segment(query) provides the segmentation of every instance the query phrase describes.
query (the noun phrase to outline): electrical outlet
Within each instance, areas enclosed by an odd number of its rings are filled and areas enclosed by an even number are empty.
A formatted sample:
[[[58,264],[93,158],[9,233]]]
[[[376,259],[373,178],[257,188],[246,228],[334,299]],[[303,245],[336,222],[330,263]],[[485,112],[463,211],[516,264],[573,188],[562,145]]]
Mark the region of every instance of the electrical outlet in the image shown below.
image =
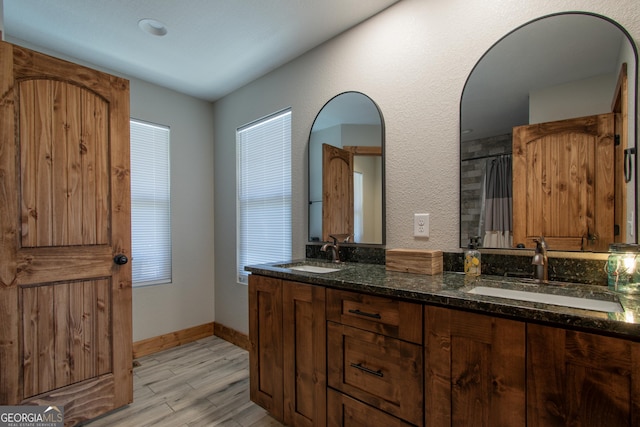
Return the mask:
[[[422,214],[414,214],[414,237],[429,237],[429,213],[424,213]]]

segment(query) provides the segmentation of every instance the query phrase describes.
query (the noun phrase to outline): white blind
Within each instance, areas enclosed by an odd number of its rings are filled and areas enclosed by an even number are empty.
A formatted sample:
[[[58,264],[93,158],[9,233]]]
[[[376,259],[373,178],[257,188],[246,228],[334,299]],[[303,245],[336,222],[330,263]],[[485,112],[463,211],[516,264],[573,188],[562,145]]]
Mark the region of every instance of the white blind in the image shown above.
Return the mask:
[[[170,187],[169,152],[170,132],[169,127],[131,120],[131,208],[132,230],[132,266],[133,286],[139,286],[172,282],[171,260]]]
[[[246,284],[248,275],[244,270],[245,265],[249,265],[288,260],[291,255],[291,110],[285,110],[238,129],[236,134],[237,156],[237,225],[237,266],[238,282]]]

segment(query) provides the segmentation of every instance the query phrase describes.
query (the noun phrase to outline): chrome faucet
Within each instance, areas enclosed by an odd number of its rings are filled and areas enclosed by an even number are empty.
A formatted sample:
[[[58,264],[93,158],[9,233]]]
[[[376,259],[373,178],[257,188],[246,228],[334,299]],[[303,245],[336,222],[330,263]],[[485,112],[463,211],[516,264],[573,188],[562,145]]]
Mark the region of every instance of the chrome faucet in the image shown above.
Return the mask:
[[[548,282],[548,257],[547,252],[548,248],[543,236],[538,239],[533,239],[536,243],[535,253],[532,260],[532,265],[535,265],[535,271],[534,276],[536,280],[543,282]]]
[[[321,251],[325,252],[331,249],[332,255],[332,262],[337,263],[341,263],[342,261],[340,258],[340,249],[338,241],[339,239],[343,242],[349,242],[350,236],[349,234],[339,234],[335,235],[329,235],[329,237],[333,239],[333,244],[329,243],[324,244],[321,248]]]

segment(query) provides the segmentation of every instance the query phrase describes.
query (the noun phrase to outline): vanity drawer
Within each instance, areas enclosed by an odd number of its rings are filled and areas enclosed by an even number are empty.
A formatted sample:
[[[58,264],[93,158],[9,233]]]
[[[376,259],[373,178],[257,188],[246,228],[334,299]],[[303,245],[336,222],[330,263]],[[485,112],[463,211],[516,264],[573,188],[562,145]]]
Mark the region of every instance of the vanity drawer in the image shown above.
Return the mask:
[[[381,410],[418,426],[423,425],[423,368],[422,347],[418,345],[379,334],[327,321],[328,381],[329,386]]]
[[[355,427],[359,426],[376,427],[411,427],[411,425],[397,418],[341,393],[331,389],[327,389],[327,427]]]
[[[422,305],[383,297],[367,295],[354,292],[331,289],[327,289],[327,320],[359,328],[408,341],[421,344],[423,335],[422,330],[423,309]]]

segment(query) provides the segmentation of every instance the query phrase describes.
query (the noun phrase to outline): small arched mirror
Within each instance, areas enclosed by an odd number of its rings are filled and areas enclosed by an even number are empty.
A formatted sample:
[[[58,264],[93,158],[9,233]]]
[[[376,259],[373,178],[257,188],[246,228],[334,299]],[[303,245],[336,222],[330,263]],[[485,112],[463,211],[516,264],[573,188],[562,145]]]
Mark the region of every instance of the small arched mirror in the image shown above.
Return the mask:
[[[546,16],[523,25],[501,39],[482,56],[468,77],[461,99],[460,112],[460,245],[465,248],[473,238],[486,248],[532,248],[537,237],[544,236],[550,250],[604,252],[611,243],[637,243],[636,173],[638,64],[635,44],[621,26],[607,18],[589,13],[573,12]]]
[[[373,100],[361,92],[344,92],[330,99],[316,116],[310,132],[308,152],[309,174],[309,242],[333,241],[331,236],[337,236],[337,240],[360,244],[385,244],[384,151],[384,124],[381,112]]]

